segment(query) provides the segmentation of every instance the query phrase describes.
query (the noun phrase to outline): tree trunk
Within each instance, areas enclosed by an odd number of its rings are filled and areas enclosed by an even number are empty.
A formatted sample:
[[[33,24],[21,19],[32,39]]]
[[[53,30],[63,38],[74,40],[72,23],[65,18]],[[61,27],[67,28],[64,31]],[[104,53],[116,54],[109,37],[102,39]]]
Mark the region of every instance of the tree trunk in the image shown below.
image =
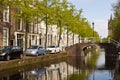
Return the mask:
[[[47,23],[48,25],[47,20],[47,13],[46,16],[46,31],[45,42],[45,50],[47,46],[47,38],[48,31],[48,27]]]
[[[61,35],[62,33],[61,21],[59,21],[60,29],[59,39],[58,42],[58,46],[60,46]]]
[[[25,51],[27,49],[28,41],[28,34],[29,26],[29,22],[28,24],[26,20],[26,26],[25,39]]]
[[[67,47],[68,45],[68,27],[67,29]]]
[[[73,46],[74,44],[74,32],[73,34]]]
[[[80,42],[80,34],[79,36],[79,44]]]

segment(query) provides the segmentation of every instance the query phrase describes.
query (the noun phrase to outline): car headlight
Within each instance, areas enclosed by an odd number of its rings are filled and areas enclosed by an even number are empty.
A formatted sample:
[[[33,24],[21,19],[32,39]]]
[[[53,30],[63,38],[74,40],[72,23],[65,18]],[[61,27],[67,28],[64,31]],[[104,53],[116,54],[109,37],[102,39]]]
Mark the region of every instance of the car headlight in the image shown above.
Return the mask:
[[[7,53],[3,52],[5,53],[0,54],[2,56],[3,56]]]
[[[36,54],[38,52],[36,51],[31,51],[31,53]]]

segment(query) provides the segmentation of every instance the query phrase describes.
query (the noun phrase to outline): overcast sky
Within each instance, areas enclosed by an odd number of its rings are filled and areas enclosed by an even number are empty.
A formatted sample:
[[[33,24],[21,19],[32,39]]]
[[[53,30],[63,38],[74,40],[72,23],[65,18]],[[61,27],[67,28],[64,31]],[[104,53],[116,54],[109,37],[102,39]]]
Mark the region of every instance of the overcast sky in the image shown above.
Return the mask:
[[[112,7],[113,4],[117,2],[117,0],[67,0],[70,2],[74,4],[77,10],[78,9],[83,9],[83,14],[82,12],[83,17],[86,17],[88,21],[92,24],[93,21],[94,23],[95,31],[97,31],[102,38],[105,37],[107,37],[108,33],[108,29],[107,31],[108,27],[108,21],[110,17],[110,16],[113,12]]]

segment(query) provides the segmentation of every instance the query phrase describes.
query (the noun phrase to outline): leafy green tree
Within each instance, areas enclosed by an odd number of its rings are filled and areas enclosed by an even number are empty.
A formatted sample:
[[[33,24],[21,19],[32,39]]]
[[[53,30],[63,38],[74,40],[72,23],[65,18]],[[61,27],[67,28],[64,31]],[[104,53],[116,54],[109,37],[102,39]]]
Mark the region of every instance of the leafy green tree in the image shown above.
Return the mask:
[[[58,47],[60,45],[61,35],[64,30],[65,25],[66,27],[67,20],[65,19],[68,19],[68,14],[70,17],[70,14],[69,14],[71,10],[72,9],[68,9],[71,8],[69,6],[70,4],[66,1],[68,0],[64,0],[61,2],[58,0],[54,0],[56,3],[54,8],[55,12],[54,17],[54,21],[55,23],[53,24],[56,24],[58,28],[59,32]]]
[[[66,0],[3,0],[5,1],[1,1],[0,6],[7,5],[9,5],[11,9],[13,9],[20,10],[12,16],[16,17],[18,19],[22,19],[25,24],[26,32],[26,39],[25,39],[26,41],[27,42],[27,36],[29,25],[29,23],[37,23],[35,24],[42,22],[40,21],[44,21],[46,24],[46,32],[45,45],[45,49],[47,44],[48,25],[57,25],[57,26],[59,30],[59,35],[58,46],[60,43],[61,35],[64,30],[67,29],[67,43],[68,41],[68,33],[71,32],[73,33],[73,37],[74,39],[74,34],[78,34],[80,36],[84,37],[88,37],[92,36],[92,33],[93,31],[86,19],[81,16],[82,10],[83,9],[78,10],[77,11],[72,3],[68,3],[68,1]],[[26,45],[28,44],[26,42]],[[88,33],[89,31],[89,35]],[[98,35],[97,33],[96,35]]]
[[[112,35],[109,36],[117,41],[120,41],[120,1],[118,0],[118,2],[114,5],[113,6],[114,14],[114,18],[112,20],[110,24],[110,26],[109,26],[112,31]]]

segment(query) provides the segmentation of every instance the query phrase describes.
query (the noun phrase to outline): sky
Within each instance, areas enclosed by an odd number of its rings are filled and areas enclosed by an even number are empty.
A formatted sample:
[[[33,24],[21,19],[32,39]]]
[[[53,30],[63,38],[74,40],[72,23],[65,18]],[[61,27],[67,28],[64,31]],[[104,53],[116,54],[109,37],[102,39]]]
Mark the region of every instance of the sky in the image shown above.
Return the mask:
[[[118,1],[116,0],[68,0],[68,2],[72,2],[71,3],[76,6],[74,7],[77,9],[83,9],[83,11],[82,16],[86,18],[87,18],[88,21],[91,25],[92,26],[93,21],[94,23],[94,30],[98,32],[100,36],[101,37],[103,38],[108,36],[108,20],[109,20],[111,15],[113,14],[113,10],[112,5],[116,3]]]

